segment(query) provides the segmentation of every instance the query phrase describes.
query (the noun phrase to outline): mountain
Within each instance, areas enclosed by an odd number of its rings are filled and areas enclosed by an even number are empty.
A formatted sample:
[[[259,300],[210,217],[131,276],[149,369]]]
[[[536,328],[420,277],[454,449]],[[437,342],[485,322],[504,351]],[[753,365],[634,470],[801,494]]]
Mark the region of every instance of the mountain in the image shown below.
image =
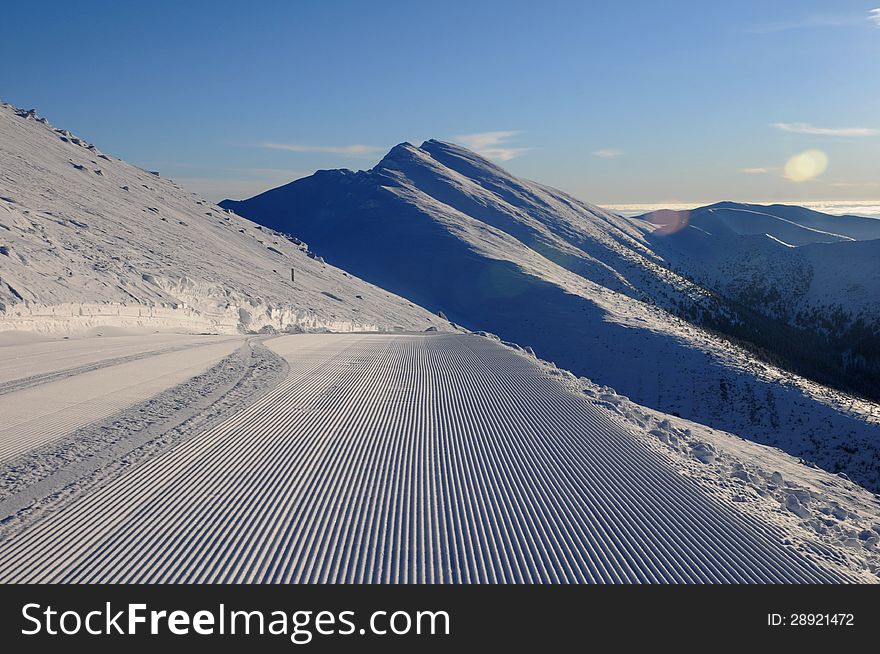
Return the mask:
[[[828,312],[837,309],[855,314],[861,313],[874,319],[880,317],[880,276],[877,265],[870,265],[874,255],[880,254],[880,220],[855,216],[832,216],[800,207],[781,205],[764,206],[724,202],[688,211],[661,210],[633,218],[632,222],[642,230],[651,249],[662,256],[666,263],[685,272],[689,278],[700,277],[700,282],[729,293],[742,294],[746,288],[760,282],[748,273],[760,270],[765,286],[779,288],[785,302],[763,308],[783,317],[794,317],[798,311],[814,308]]]
[[[173,182],[102,153],[98,148],[28,112],[3,103],[0,111],[0,328],[66,333],[102,326],[218,332],[331,329],[335,331],[448,328],[448,323],[405,300],[327,264],[297,238],[259,226],[184,191]]]
[[[484,333],[480,335],[290,335],[253,349],[236,337],[135,335],[111,346],[106,339],[38,340],[22,349],[15,334],[6,345],[2,405],[5,457],[0,483],[0,576],[7,580],[114,578],[194,579],[208,569],[215,580],[261,580],[572,581],[873,580],[877,570],[876,501],[850,481],[802,466],[795,458],[685,420],[651,411]],[[256,224],[195,197],[154,173],[130,166],[29,112],[2,105],[0,114],[0,329],[66,334],[94,328],[223,332],[386,329],[454,329],[448,321],[413,304],[415,299],[475,327],[490,328],[631,393],[765,441],[771,440],[875,484],[877,419],[866,405],[770,367],[664,310],[682,303],[721,315],[730,309],[713,294],[665,266],[639,225],[548,188],[518,179],[463,149],[437,142],[396,148],[373,172],[329,171],[278,192],[274,226]],[[330,264],[342,261],[410,298],[392,294]],[[321,243],[314,253],[299,237],[301,228]]]
[[[844,215],[840,216],[826,214],[802,207],[782,204],[763,205],[729,202],[721,202],[689,210],[659,210],[635,217],[636,221],[648,222],[660,228],[660,234],[681,234],[683,230],[672,227],[689,227],[684,232],[691,235],[695,231],[707,236],[717,238],[754,235],[767,236],[788,245],[797,246],[816,243],[828,243],[880,239],[880,220],[865,217]]]
[[[658,211],[631,219],[643,231],[648,244],[671,269],[752,313],[751,319],[738,325],[707,318],[712,326],[777,352],[795,366],[821,368],[827,380],[842,383],[875,398],[880,397],[880,265],[880,220],[854,216],[834,216],[799,207],[780,205],[764,206],[724,202],[688,211]]]
[[[405,142],[393,148],[375,167],[367,171],[327,170],[240,202],[224,201],[220,205],[272,229],[295,233],[316,246],[328,261],[471,329],[496,333],[503,339],[533,348],[539,356],[628,395],[639,403],[784,449],[834,471],[842,470],[868,487],[880,489],[880,406],[822,386],[762,360],[731,341],[699,326],[704,319],[739,326],[752,318],[747,308],[674,268],[654,243],[644,221],[627,219],[543,185],[517,178],[472,152],[453,144],[430,140],[417,147]]]

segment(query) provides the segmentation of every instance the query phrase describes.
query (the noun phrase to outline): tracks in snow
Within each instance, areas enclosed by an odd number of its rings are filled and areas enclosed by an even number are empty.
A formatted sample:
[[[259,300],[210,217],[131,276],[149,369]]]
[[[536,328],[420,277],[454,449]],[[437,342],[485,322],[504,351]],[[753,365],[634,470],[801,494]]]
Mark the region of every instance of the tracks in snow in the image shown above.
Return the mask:
[[[712,499],[594,405],[565,390],[530,359],[477,336],[298,335],[268,342],[291,366],[287,379],[245,410],[108,481],[0,544],[0,581],[125,582],[756,582],[815,582],[848,580],[845,572],[782,544],[784,534]]]
[[[0,346],[0,395],[36,385],[167,352],[178,351],[202,343],[217,341],[217,337],[201,335],[152,334],[131,336],[99,337],[8,345]]]
[[[130,468],[176,444],[217,424],[276,386],[287,376],[288,369],[285,361],[262,345],[259,338],[252,338],[211,368],[188,380],[106,419],[91,423],[55,441],[0,464],[0,541],[23,528],[38,515],[53,511],[74,497],[88,492]]]
[[[68,371],[63,364],[58,378],[0,395],[0,411],[4,418],[0,428],[0,463],[7,462],[31,450],[43,446],[92,423],[109,417],[203,372],[241,346],[241,339],[216,339],[189,344],[183,350],[151,352],[149,356],[128,360],[104,367],[97,361],[87,365],[99,367],[84,372]]]
[[[179,352],[191,348],[193,344],[186,344],[149,351],[141,352],[104,359],[70,368],[37,374],[22,378],[0,383],[0,396],[5,394],[64,379],[85,373],[126,363],[137,361],[158,355]]]

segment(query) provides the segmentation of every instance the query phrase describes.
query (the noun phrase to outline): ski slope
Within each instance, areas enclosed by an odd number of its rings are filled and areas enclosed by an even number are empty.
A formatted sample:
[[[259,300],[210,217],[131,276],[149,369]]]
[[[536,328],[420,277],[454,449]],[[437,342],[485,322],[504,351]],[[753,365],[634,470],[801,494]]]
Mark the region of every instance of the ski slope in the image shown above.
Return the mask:
[[[44,340],[29,335],[0,344],[0,394],[5,394],[14,390],[125,362],[132,361],[161,353],[173,352],[196,344],[222,340],[202,335],[190,335],[157,333],[153,334],[104,336],[78,339],[52,339]]]
[[[786,543],[786,531],[775,522],[759,520],[706,492],[697,480],[680,474],[643,434],[586,397],[570,391],[534,359],[487,338],[471,335],[309,335],[282,336],[267,343],[290,364],[287,379],[245,409],[31,522],[0,545],[0,582],[363,582],[418,583],[551,582],[833,582],[864,579],[826,559]]]
[[[242,345],[244,337],[168,335],[144,335],[33,343],[29,345],[9,345],[0,347],[0,414],[3,418],[0,428],[0,463],[6,462],[30,450],[48,444],[85,426],[119,412],[202,373]]]

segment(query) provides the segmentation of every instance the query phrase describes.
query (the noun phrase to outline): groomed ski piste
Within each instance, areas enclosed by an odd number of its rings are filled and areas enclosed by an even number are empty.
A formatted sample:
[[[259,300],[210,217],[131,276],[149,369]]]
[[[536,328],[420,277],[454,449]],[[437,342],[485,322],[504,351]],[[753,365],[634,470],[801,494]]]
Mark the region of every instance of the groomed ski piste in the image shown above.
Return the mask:
[[[124,454],[122,465],[104,456],[104,468],[84,463],[94,458],[90,452],[51,458],[51,442],[7,462],[3,474],[7,490],[0,498],[0,582],[472,583],[663,582],[667,583],[876,582],[877,498],[842,478],[804,466],[781,452],[644,409],[485,335],[439,334],[302,334],[224,344],[239,354],[248,350],[268,373],[202,429],[177,429],[176,434],[125,446],[125,435],[111,446]],[[232,374],[227,384],[233,396],[244,382]],[[211,370],[234,369],[232,354]],[[3,401],[29,390],[10,391]],[[221,346],[200,344],[184,351]]]

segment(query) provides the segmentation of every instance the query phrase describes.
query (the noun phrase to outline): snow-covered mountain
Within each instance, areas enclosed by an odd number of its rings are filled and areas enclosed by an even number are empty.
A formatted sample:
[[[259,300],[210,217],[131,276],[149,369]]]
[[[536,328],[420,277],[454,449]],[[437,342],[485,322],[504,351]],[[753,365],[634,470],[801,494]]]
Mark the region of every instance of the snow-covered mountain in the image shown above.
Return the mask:
[[[223,332],[254,331],[269,327],[279,330],[330,329],[337,331],[448,328],[448,323],[409,302],[327,264],[298,239],[257,225],[184,191],[173,182],[119,160],[30,112],[4,104],[0,107],[0,330],[18,329],[61,333],[81,331],[97,326]]]
[[[782,205],[764,206],[724,202],[688,211],[659,211],[636,217],[632,221],[645,232],[650,247],[668,263],[718,290],[746,299],[750,289],[757,295],[766,295],[766,303],[761,308],[786,319],[797,321],[799,312],[817,309],[827,314],[836,310],[876,320],[880,317],[880,267],[876,263],[880,250],[880,220],[865,217],[828,215],[801,207]]]
[[[496,333],[506,340],[532,347],[541,357],[624,393],[640,403],[781,448],[833,470],[843,470],[867,486],[880,489],[880,407],[837,392],[761,361],[729,342],[675,315],[709,315],[732,322],[744,320],[736,303],[677,271],[653,245],[652,234],[641,221],[627,219],[547,187],[515,177],[472,152],[452,144],[431,140],[417,147],[407,143],[396,146],[371,171],[325,170],[244,201],[220,204],[269,228],[295,233],[315,245],[328,261],[467,327]]]
[[[880,394],[880,220],[855,216],[832,216],[800,207],[782,205],[762,206],[726,202],[688,211],[660,211],[633,218],[633,223],[643,230],[650,246],[670,268],[753,313],[748,323],[715,325],[777,353],[796,365],[811,365],[827,376],[877,399]],[[812,360],[817,352],[823,358]]]
[[[635,220],[648,222],[659,228],[665,227],[665,234],[682,233],[681,227],[688,227],[690,233],[696,232],[713,237],[760,235],[767,236],[793,246],[821,243],[880,239],[880,220],[859,216],[826,214],[803,207],[791,205],[765,205],[738,203],[728,201],[688,210],[660,210],[637,216]]]
[[[282,226],[295,222],[323,241],[325,234],[332,237],[334,258],[355,259],[390,286],[398,283],[397,274],[385,274],[386,264],[375,266],[373,255],[358,252],[364,239],[378,247],[380,253],[394,248],[388,237],[405,244],[409,238],[426,236],[431,226],[408,215],[429,215],[437,219],[440,238],[450,237],[501,250],[516,249],[527,258],[535,254],[544,262],[633,298],[653,298],[662,302],[701,294],[698,288],[656,263],[660,260],[645,244],[644,234],[627,219],[550,188],[515,178],[482,157],[452,144],[431,140],[417,148],[405,142],[393,148],[374,169],[366,172],[343,170],[318,171],[315,175],[257,196],[242,203],[226,200],[220,205],[253,213],[263,226]],[[322,217],[341,214],[352,216],[344,231]],[[388,212],[390,202],[396,211]]]

